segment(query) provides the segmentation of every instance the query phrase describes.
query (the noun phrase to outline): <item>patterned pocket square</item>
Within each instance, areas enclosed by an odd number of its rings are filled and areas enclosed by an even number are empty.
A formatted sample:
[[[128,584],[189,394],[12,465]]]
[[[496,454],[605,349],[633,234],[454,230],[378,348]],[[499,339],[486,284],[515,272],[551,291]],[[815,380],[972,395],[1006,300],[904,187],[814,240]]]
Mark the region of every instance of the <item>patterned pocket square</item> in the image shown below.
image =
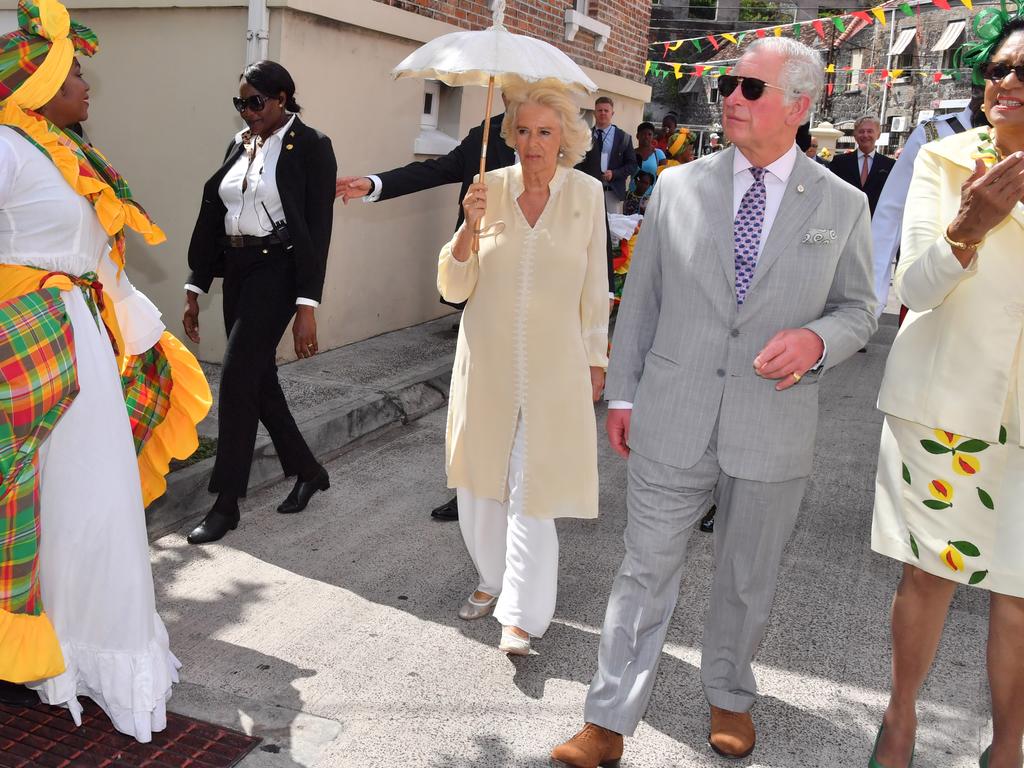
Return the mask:
[[[807,244],[827,246],[837,239],[837,234],[835,230],[825,229],[810,229],[804,236],[801,242]]]

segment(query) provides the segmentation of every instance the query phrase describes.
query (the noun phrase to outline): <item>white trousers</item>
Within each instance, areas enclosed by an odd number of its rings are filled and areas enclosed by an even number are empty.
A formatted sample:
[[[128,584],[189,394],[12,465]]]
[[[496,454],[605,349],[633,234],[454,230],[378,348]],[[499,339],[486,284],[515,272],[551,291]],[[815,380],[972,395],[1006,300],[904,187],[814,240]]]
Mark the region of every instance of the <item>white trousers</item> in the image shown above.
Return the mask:
[[[460,529],[468,551],[479,575],[478,591],[500,596],[493,615],[504,626],[516,626],[535,637],[543,637],[553,616],[557,597],[558,559],[558,541],[554,520],[538,519],[522,514],[522,500],[524,473],[524,423],[520,415],[510,457],[508,476],[509,496],[506,502],[476,496],[466,488],[457,488]]]

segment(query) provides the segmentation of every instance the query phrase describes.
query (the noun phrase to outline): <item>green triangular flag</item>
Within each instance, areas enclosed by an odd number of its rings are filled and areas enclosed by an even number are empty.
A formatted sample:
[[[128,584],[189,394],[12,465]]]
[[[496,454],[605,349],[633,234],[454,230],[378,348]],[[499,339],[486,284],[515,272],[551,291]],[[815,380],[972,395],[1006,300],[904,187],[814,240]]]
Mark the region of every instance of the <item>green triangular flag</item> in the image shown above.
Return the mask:
[[[842,33],[846,31],[845,24],[841,18],[837,16],[832,18],[832,21],[839,32]]]
[[[899,7],[901,11],[905,16],[910,17],[914,15],[912,9],[908,3],[904,2]]]
[[[793,24],[794,36],[799,38],[801,34],[801,30],[802,24],[798,23]]]
[[[702,47],[700,42],[698,39],[694,39],[691,41],[699,53],[702,51]]]

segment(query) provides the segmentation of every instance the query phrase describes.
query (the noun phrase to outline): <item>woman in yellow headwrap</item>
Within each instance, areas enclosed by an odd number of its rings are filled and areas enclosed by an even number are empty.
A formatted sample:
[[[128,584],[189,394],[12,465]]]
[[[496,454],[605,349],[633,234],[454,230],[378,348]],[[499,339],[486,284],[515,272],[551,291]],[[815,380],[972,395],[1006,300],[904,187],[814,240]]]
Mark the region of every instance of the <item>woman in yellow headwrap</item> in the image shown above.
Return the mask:
[[[688,129],[680,128],[668,138],[666,150],[668,157],[665,162],[659,165],[658,170],[659,175],[667,168],[676,166],[690,162],[694,159],[694,146],[695,136]]]
[[[103,156],[69,128],[89,117],[88,89],[75,53],[91,55],[98,46],[92,31],[71,22],[66,10],[57,0],[20,1],[18,30],[0,38],[0,652],[0,680],[28,684],[45,703],[66,706],[77,724],[81,722],[80,694],[90,697],[104,709],[117,729],[144,742],[166,725],[165,703],[180,666],[169,650],[166,629],[156,612],[143,505],[163,492],[168,459],[189,455],[196,447],[195,424],[209,408],[209,390],[194,358],[164,330],[159,311],[129,283],[123,272],[126,228],[136,230],[149,244],[163,241],[163,234],[133,199],[128,185]]]

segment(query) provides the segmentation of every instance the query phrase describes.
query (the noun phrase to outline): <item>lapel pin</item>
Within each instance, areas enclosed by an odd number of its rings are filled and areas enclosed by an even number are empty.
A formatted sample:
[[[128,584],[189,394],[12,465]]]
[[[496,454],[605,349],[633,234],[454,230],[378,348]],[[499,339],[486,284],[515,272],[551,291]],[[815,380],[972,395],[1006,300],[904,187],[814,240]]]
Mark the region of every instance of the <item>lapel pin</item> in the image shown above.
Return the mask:
[[[295,145],[289,144],[287,145],[286,146],[286,150],[292,150],[294,146]],[[801,190],[802,192],[802,189]]]
[[[802,193],[806,190],[805,189],[804,185],[800,184],[796,188],[798,193]]]

